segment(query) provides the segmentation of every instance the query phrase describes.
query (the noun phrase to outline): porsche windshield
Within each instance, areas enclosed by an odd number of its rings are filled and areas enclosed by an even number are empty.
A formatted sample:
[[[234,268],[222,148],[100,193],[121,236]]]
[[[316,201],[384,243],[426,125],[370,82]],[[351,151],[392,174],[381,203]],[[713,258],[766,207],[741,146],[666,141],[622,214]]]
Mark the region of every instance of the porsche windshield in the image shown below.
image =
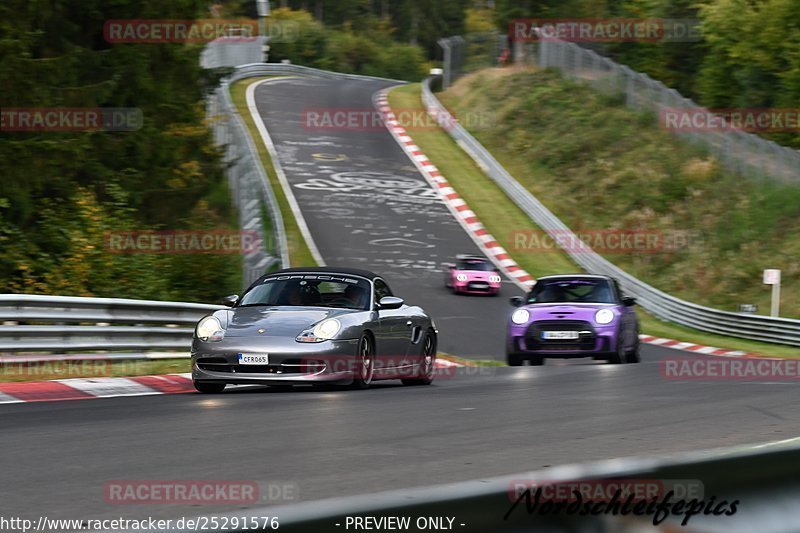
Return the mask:
[[[610,282],[604,279],[574,279],[570,280],[560,279],[558,280],[544,280],[537,283],[528,295],[527,303],[606,303],[611,304],[616,303],[613,289]]]
[[[337,280],[267,278],[247,292],[242,298],[237,307],[252,306],[306,306],[343,308],[364,310],[368,309],[370,298],[370,284],[367,280],[352,278],[341,278]],[[329,278],[334,276],[325,276]]]

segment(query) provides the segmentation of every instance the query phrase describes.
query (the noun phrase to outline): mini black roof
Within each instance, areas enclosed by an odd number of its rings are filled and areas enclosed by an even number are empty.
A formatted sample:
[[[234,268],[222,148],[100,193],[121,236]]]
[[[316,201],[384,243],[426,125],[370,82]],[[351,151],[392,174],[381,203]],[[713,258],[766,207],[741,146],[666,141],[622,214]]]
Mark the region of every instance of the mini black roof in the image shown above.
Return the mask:
[[[459,254],[455,256],[457,260],[477,260],[488,261],[488,259],[484,257],[479,255],[463,254]]]
[[[358,276],[371,280],[380,276],[370,271],[351,268],[342,268],[325,266],[327,267],[295,267],[284,269],[267,274],[269,276],[287,273],[334,274],[341,274]]]

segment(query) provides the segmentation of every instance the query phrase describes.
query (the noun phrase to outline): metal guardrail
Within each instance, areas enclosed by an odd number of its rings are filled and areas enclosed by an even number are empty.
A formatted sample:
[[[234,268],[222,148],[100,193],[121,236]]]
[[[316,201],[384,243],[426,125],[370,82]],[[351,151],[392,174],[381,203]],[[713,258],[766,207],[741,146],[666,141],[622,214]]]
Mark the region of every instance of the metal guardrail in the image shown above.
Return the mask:
[[[4,294],[0,296],[0,318],[5,324],[0,327],[0,352],[103,350],[188,350],[191,342],[193,327],[202,316],[224,307],[204,304],[127,299]]]
[[[270,39],[266,36],[245,37],[233,36],[216,39],[208,43],[201,53],[200,60],[201,67],[207,69],[233,67],[240,65],[262,62],[264,54],[263,49]]]
[[[207,103],[207,114],[215,142],[219,146],[225,147],[224,160],[231,193],[239,213],[239,226],[241,230],[255,231],[259,233],[261,244],[257,252],[242,255],[243,261],[243,284],[245,288],[277,262],[282,267],[289,267],[288,248],[282,216],[276,199],[254,143],[249,134],[231,99],[228,80],[223,80],[219,88],[209,96]],[[263,215],[264,210],[269,217],[272,230],[272,245],[266,245]],[[273,257],[268,251],[274,250],[278,257]]]
[[[588,248],[577,251],[565,250],[574,261],[588,272],[612,276],[618,279],[623,289],[629,294],[637,298],[642,308],[661,319],[700,330],[734,337],[795,346],[800,346],[800,320],[730,312],[702,306],[669,295],[645,283],[624,271]],[[510,199],[557,242],[563,237],[567,242],[577,238],[565,224],[542,204],[533,194],[515,180],[491,154],[465,129],[455,121],[431,90],[430,84],[434,78],[427,78],[422,85],[422,99],[427,111],[439,120],[447,120],[452,126],[445,129],[451,136],[507,195]]]
[[[255,63],[238,66],[234,74],[227,80],[232,83],[239,80],[251,77],[270,76],[288,76],[292,75],[321,78],[326,79],[357,79],[366,80],[391,81],[400,84],[408,83],[406,81],[365,75],[343,73],[328,71],[320,69],[288,63]]]
[[[556,39],[543,39],[538,42],[537,65],[542,68],[558,68],[565,77],[587,81],[600,90],[624,95],[627,107],[637,110],[645,109],[659,114],[669,112],[679,113],[684,116],[707,116],[713,113],[649,76],[617,63],[577,44]],[[703,131],[671,129],[673,133],[695,144],[703,145],[720,159],[724,167],[743,176],[767,176],[785,183],[800,183],[800,151],[789,148],[747,132],[733,129],[721,131]]]
[[[741,451],[728,450],[688,453],[672,459],[619,459],[586,465],[568,465],[540,471],[431,487],[426,487],[238,511],[229,517],[262,517],[256,521],[246,520],[245,524],[257,524],[260,531],[273,531],[263,517],[275,517],[280,531],[321,533],[363,529],[354,526],[354,519],[370,517],[372,523],[382,517],[409,517],[412,526],[396,529],[411,531],[434,529],[484,533],[489,531],[560,533],[655,533],[664,531],[747,533],[778,533],[797,532],[800,519],[800,448],[781,442]],[[512,506],[514,484],[521,482],[539,485],[567,486],[575,482],[597,483],[593,486],[603,486],[603,480],[609,483],[622,481],[635,486],[637,481],[647,486],[671,485],[699,487],[699,493],[686,496],[675,494],[670,501],[697,499],[713,506],[725,501],[727,510],[737,499],[736,511],[728,517],[700,513],[691,517],[685,526],[680,525],[686,511],[677,511],[658,527],[654,527],[654,514],[627,515],[570,513],[566,511],[528,514],[524,501],[505,519]],[[418,517],[445,517],[454,519],[450,528],[427,528],[416,525]],[[667,490],[661,488],[656,500],[662,503]],[[594,501],[609,502],[609,498],[599,497]],[[246,526],[233,529],[241,532]],[[382,531],[390,529],[374,527]]]
[[[564,77],[583,80],[604,93],[624,95],[626,106],[635,110],[647,110],[659,115],[666,112],[680,117],[709,116],[713,113],[660,82],[587,48],[588,43],[577,44],[549,37],[530,43],[517,40],[510,43],[514,64],[534,64],[541,68],[558,68]],[[717,157],[725,168],[742,176],[765,176],[787,184],[797,184],[800,179],[800,151],[779,144],[754,134],[732,128],[718,131],[707,131],[670,127],[668,131],[694,144],[703,146]],[[478,39],[479,34],[442,38],[438,42],[443,51],[444,89],[465,73],[488,66],[486,58],[500,51],[495,42]],[[665,121],[662,115],[658,120]]]

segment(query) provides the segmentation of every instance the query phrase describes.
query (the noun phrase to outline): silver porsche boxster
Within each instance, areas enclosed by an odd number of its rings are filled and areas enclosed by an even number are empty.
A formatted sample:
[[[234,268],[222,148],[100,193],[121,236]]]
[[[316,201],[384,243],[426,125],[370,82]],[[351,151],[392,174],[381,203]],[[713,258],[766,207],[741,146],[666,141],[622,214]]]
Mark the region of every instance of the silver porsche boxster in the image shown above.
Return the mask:
[[[286,269],[265,275],[252,284],[241,297],[232,294],[223,301],[230,309],[219,310],[201,319],[196,326],[192,346],[192,377],[196,390],[206,393],[222,392],[227,384],[264,384],[274,386],[309,384],[320,386],[350,385],[356,388],[367,388],[374,380],[401,379],[404,384],[429,384],[433,381],[438,332],[432,319],[419,307],[406,305],[402,299],[394,296],[386,281],[372,272],[345,268],[316,267]]]

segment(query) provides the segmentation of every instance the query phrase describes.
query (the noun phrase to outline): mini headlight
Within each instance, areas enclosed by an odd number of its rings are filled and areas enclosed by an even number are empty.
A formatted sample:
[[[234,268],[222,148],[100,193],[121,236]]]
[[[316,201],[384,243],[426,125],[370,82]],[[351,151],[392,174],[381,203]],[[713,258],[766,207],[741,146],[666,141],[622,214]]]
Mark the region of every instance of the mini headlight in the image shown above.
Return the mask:
[[[614,320],[615,316],[613,312],[609,309],[601,309],[596,313],[595,317],[595,321],[599,324],[609,324]]]
[[[463,274],[458,274],[456,277],[457,281],[458,281],[462,282],[467,281],[468,278],[467,275]]]
[[[210,316],[202,319],[197,325],[195,334],[200,339],[204,341],[220,341],[224,336],[224,331],[218,319],[212,316]]]
[[[489,277],[491,283],[500,283],[502,279],[500,276],[496,275],[493,275]]]
[[[518,309],[512,314],[511,319],[513,323],[520,325],[524,324],[528,322],[530,316],[529,312],[525,309]]]

